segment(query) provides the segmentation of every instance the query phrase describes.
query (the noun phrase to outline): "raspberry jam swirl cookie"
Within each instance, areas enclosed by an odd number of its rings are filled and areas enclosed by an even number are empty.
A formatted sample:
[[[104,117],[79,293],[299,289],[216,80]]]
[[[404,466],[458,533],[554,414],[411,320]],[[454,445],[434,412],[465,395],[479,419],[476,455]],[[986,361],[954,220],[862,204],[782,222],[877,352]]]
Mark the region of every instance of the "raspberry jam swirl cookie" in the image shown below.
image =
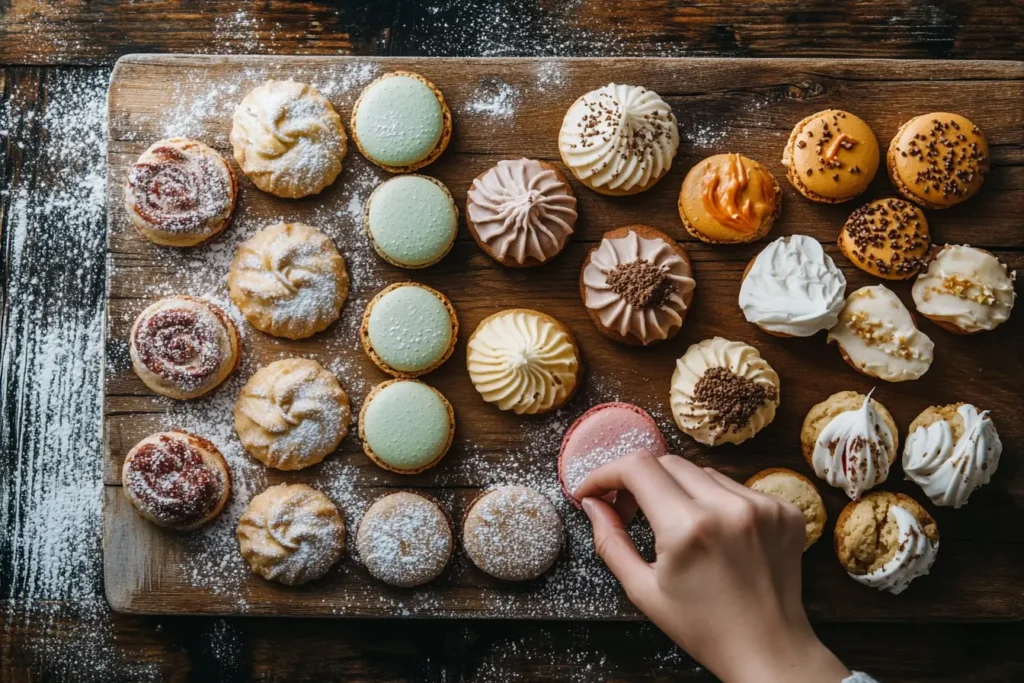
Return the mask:
[[[294,358],[275,361],[257,371],[242,388],[234,407],[234,428],[247,452],[268,466],[282,470],[298,470],[321,462],[326,455],[336,450],[348,430],[350,418],[349,399],[333,374],[314,360]]]
[[[937,325],[953,333],[968,334],[994,329],[1009,318],[1016,299],[1014,288],[1016,272],[1011,271],[990,252],[968,246],[946,245],[935,256],[926,270],[916,280],[912,289],[913,300],[918,311]]]
[[[146,519],[159,526],[185,531],[198,528],[218,516],[229,499],[231,491],[231,478],[227,464],[218,449],[205,439],[183,431],[174,430],[151,435],[140,442],[127,454],[122,469],[122,481],[125,494],[132,506]]]
[[[129,171],[124,188],[125,209],[134,227],[145,237],[156,244],[180,247],[196,245],[221,232],[229,223],[237,197],[237,182],[234,172],[218,152],[199,141],[183,138],[159,140],[143,153]]]
[[[780,381],[776,373],[755,348],[744,343],[716,337],[691,346],[678,361],[671,381],[670,402],[674,418],[679,429],[707,447],[726,443],[738,444],[752,437],[773,421],[780,401]]]
[[[684,249],[664,233],[645,225],[631,225],[605,233],[599,245],[590,251],[582,267],[580,279],[581,295],[590,316],[602,334],[620,343],[644,346],[674,337],[681,328],[692,301],[695,284],[689,259]]]
[[[522,158],[502,161],[476,178],[467,194],[466,214],[468,228],[480,247],[497,262],[510,267],[536,266],[547,262],[563,250],[574,230],[577,218],[576,201],[572,188],[558,169],[546,162]]]
[[[344,261],[330,238],[312,227],[299,223],[279,223],[264,228],[239,246],[230,267],[228,282],[230,297],[248,321],[257,329],[272,335],[296,340],[306,338],[325,329],[339,317],[341,308],[348,294],[349,281]]]
[[[919,484],[934,504],[956,508],[966,505],[971,494],[978,488],[989,483],[999,464],[1002,446],[997,430],[987,411],[979,411],[971,403],[929,407],[911,423],[903,455],[903,465],[906,478]]]
[[[388,585],[407,588],[418,586],[436,579],[444,570],[450,559],[454,544],[453,525],[448,515],[436,501],[423,495],[401,491],[387,495],[373,503],[367,510],[360,521],[356,536],[356,544],[360,559],[372,576]]]
[[[805,459],[819,477],[830,485],[844,490],[853,501],[861,498],[866,491],[884,482],[896,457],[898,446],[898,431],[891,415],[883,405],[867,396],[851,391],[843,391],[835,394],[812,408],[805,418],[800,436],[802,451]]]
[[[297,198],[319,193],[334,182],[342,168],[342,162],[347,150],[346,137],[341,120],[331,103],[313,86],[293,81],[270,80],[249,92],[235,110],[230,138],[238,165],[250,180],[261,190],[280,197]]]
[[[558,137],[559,149],[563,162],[580,181],[594,191],[608,195],[630,195],[648,190],[669,171],[679,146],[678,122],[669,105],[656,93],[640,86],[611,83],[578,98],[565,115]]]
[[[162,299],[146,308],[135,321],[130,332],[129,350],[134,370],[147,387],[159,394],[178,399],[191,399],[210,392],[225,380],[238,364],[241,348],[238,332],[233,322],[220,308],[209,302],[188,296],[179,295]]]
[[[337,563],[345,549],[345,525],[340,511],[326,495],[304,484],[282,484],[269,488],[252,499],[239,521],[236,533],[241,553],[253,571],[266,579],[286,585],[300,585],[322,577]]]

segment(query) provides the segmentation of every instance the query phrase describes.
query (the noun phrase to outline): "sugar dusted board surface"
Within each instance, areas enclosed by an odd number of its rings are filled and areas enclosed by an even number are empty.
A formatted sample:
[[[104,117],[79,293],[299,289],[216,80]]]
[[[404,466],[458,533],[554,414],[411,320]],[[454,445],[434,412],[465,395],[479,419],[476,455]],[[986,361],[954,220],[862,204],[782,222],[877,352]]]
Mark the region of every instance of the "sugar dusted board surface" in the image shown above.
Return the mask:
[[[153,56],[124,57],[115,69],[110,91],[108,166],[109,271],[105,403],[104,571],[107,596],[115,609],[133,612],[332,616],[418,616],[632,620],[640,617],[593,551],[588,523],[558,492],[556,457],[564,430],[589,407],[609,400],[634,402],[654,415],[674,451],[742,480],[765,467],[791,467],[813,477],[800,456],[798,433],[810,406],[839,390],[870,391],[894,414],[903,440],[910,421],[928,405],[968,401],[993,412],[1006,452],[995,479],[959,511],[931,507],[943,538],[934,571],[898,597],[871,591],[847,578],[830,548],[832,526],[804,558],[805,599],[813,618],[842,620],[987,620],[1024,618],[1024,476],[1018,455],[1024,447],[1024,361],[1020,348],[1024,314],[1018,313],[995,332],[957,338],[921,321],[936,344],[936,362],[922,380],[900,384],[877,383],[850,370],[820,334],[810,339],[775,339],[745,322],[736,302],[743,268],[768,239],[802,233],[819,239],[855,288],[875,282],[840,255],[834,243],[845,219],[860,201],[830,207],[803,200],[787,185],[779,159],[792,125],[815,110],[845,107],[871,124],[883,148],[903,121],[919,113],[946,109],[964,113],[987,132],[994,167],[979,196],[952,210],[928,213],[936,243],[966,243],[990,249],[1012,268],[1024,269],[1024,126],[1024,64],[1001,62],[654,59],[455,59]],[[545,267],[520,271],[499,267],[476,246],[463,223],[454,250],[439,264],[423,271],[403,271],[378,260],[361,229],[362,202],[385,175],[351,148],[339,180],[317,197],[285,201],[260,192],[240,175],[240,200],[232,226],[208,244],[182,251],[156,247],[130,229],[119,192],[128,165],[156,139],[173,135],[195,136],[230,157],[228,138],[232,109],[247,91],[270,77],[313,82],[334,104],[347,124],[358,90],[377,75],[396,68],[421,72],[443,91],[455,119],[452,143],[438,162],[420,171],[444,181],[462,209],[471,180],[503,157],[529,156],[560,164],[555,140],[562,115],[576,97],[611,80],[645,85],[665,97],[679,118],[682,144],[671,171],[654,189],[636,197],[609,199],[574,183],[581,219],[567,251]],[[312,357],[333,370],[352,399],[354,415],[369,389],[386,378],[360,350],[356,333],[365,303],[384,285],[411,278],[446,292],[459,312],[462,333],[455,353],[445,366],[423,379],[443,392],[455,408],[458,426],[454,446],[439,466],[414,478],[388,473],[368,462],[354,433],[320,465],[293,474],[269,471],[245,453],[233,431],[231,409],[240,386],[258,367],[284,356]],[[371,579],[352,553],[352,536],[363,511],[378,496],[396,488],[416,488],[437,497],[456,522],[480,488],[511,483],[533,486],[552,498],[567,523],[567,550],[548,576],[523,585],[502,584],[473,568],[459,550],[441,579],[415,590],[393,589]],[[338,322],[323,333],[299,342],[271,338],[246,325],[226,297],[226,272],[236,245],[259,229],[279,220],[308,222],[334,238],[349,267],[353,290]],[[692,310],[679,337],[653,349],[619,347],[596,332],[578,296],[579,266],[604,231],[640,221],[676,237],[689,250],[698,284]],[[532,307],[561,319],[579,340],[587,372],[582,390],[566,408],[548,417],[528,418],[496,410],[477,395],[465,371],[465,340],[483,318],[503,308]],[[775,422],[741,447],[702,448],[675,429],[667,404],[674,361],[690,344],[715,335],[752,343],[781,375],[782,403]],[[210,397],[178,403],[151,394],[130,369],[126,342],[133,318],[151,301],[174,292],[201,296],[222,304],[238,321],[245,351],[240,369]],[[119,488],[123,455],[143,436],[170,427],[189,429],[214,441],[226,456],[235,478],[234,499],[217,523],[185,536],[155,528],[133,513]],[[305,482],[328,494],[343,509],[351,543],[344,559],[326,578],[297,589],[285,589],[253,576],[238,553],[234,527],[248,500],[270,484]],[[766,240],[754,245],[714,248],[688,238],[675,211],[678,189],[687,169],[706,155],[738,151],[765,164],[784,186],[783,214]],[[847,501],[843,493],[819,483],[832,522]],[[884,487],[925,499],[896,466]],[[862,198],[863,202],[893,194],[883,171]],[[641,524],[632,529],[645,553],[652,550],[651,532]],[[910,304],[908,283],[887,284]]]

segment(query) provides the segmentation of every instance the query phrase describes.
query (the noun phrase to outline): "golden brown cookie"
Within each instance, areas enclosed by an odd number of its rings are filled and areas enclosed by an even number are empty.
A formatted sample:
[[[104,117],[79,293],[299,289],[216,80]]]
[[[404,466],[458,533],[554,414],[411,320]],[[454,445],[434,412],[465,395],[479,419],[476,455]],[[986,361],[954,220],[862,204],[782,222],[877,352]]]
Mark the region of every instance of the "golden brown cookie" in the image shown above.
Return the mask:
[[[787,167],[787,178],[796,190],[812,201],[824,203],[840,203],[851,199],[865,191],[870,184],[879,166],[879,145],[872,130],[863,120],[845,111],[829,109],[808,116],[796,125],[785,148],[782,164]]]
[[[805,550],[815,543],[822,535],[827,518],[827,513],[822,499],[815,486],[808,478],[793,470],[786,468],[769,468],[757,473],[745,482],[744,486],[792,504],[799,508],[804,515],[806,539]]]
[[[989,147],[984,133],[967,118],[955,113],[936,112],[917,116],[904,124],[890,143],[886,159],[888,173],[893,184],[903,196],[927,208],[940,209],[948,208],[967,200],[980,190],[990,166]]]
[[[689,233],[700,240],[711,243],[739,243],[756,241],[768,233],[781,210],[782,194],[778,183],[769,171],[761,164],[740,154],[719,154],[704,159],[689,171],[682,184],[677,204],[682,223]]]
[[[839,236],[838,244],[843,254],[862,270],[877,277],[889,280],[904,280],[912,278],[926,266],[930,244],[929,226],[922,210],[911,203],[897,198],[888,198],[873,201],[855,210],[846,222]]]

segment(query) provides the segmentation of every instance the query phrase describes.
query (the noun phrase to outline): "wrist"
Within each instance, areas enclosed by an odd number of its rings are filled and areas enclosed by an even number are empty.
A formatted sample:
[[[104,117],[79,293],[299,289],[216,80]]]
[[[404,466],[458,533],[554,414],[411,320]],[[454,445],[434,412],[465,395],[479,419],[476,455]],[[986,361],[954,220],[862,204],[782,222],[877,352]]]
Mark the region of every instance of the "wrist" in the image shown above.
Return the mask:
[[[767,628],[762,631],[763,637],[744,654],[736,655],[720,676],[727,683],[839,683],[851,673],[841,662],[815,635],[809,624],[779,629]]]

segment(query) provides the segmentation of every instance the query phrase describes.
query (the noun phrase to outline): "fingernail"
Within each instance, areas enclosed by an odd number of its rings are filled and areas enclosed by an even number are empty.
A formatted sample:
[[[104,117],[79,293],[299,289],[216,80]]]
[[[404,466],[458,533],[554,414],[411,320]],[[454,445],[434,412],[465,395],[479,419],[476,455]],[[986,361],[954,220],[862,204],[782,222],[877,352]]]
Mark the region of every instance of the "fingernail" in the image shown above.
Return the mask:
[[[596,504],[592,497],[586,497],[581,500],[581,504],[584,511],[588,517],[593,517],[592,513],[596,510],[595,509]]]

